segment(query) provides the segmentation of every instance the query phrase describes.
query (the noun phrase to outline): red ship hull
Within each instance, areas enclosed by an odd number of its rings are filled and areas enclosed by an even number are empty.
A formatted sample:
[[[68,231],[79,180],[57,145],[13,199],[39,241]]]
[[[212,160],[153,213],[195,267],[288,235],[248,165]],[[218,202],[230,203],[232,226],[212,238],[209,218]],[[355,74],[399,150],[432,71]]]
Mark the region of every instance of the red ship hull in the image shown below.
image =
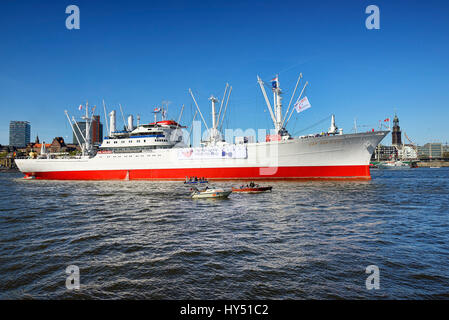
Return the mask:
[[[270,180],[297,179],[333,179],[356,180],[367,180],[371,179],[370,171],[368,165],[351,165],[347,166],[312,166],[290,167],[270,167],[266,168],[262,167],[204,168],[156,169],[114,170],[62,171],[30,172],[24,172],[26,177],[33,177],[37,179],[58,180],[185,180],[186,176],[198,176],[216,180],[238,180],[247,179]]]

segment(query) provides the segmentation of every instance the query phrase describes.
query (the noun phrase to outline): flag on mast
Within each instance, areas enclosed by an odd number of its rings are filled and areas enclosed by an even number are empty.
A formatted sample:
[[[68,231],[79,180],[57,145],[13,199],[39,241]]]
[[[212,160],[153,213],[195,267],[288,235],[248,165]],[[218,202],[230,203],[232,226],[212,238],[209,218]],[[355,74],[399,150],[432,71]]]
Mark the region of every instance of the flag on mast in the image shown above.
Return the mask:
[[[278,78],[277,74],[276,77],[271,80],[273,89],[277,88]]]
[[[83,106],[81,105],[79,105],[78,109],[81,110],[82,110]]]
[[[161,111],[161,108],[155,107],[153,111],[155,113],[157,113]]]
[[[299,113],[311,107],[311,106],[309,102],[307,97],[305,97],[300,100],[297,101],[294,106],[297,112],[298,113]]]

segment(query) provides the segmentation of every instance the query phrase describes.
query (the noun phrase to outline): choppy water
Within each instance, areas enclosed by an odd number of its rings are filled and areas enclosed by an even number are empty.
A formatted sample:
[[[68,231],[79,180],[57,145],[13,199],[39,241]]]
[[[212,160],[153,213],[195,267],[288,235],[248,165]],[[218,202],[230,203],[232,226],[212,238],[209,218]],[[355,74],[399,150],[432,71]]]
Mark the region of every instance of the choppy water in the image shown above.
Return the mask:
[[[187,197],[188,188],[176,182],[117,181],[86,182],[28,181],[20,179],[22,174],[0,173],[0,298],[98,298],[167,299],[293,299],[313,298],[322,299],[347,298],[449,298],[449,169],[376,170],[372,172],[373,180],[368,182],[275,182],[273,193],[253,195],[232,194],[229,200],[193,200]],[[75,264],[80,268],[80,291],[70,291],[65,288],[66,266]],[[365,267],[373,264],[380,268],[380,289],[367,291]],[[231,183],[216,183],[225,186]]]

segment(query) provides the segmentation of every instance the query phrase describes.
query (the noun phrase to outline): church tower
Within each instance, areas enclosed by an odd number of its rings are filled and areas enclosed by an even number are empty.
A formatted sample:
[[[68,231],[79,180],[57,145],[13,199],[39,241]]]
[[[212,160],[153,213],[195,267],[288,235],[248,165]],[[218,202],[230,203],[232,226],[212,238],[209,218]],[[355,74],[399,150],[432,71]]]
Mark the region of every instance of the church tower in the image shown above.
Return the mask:
[[[395,115],[393,122],[392,141],[392,145],[397,146],[401,146],[402,144],[401,136],[401,132],[399,124],[399,120],[396,114]]]

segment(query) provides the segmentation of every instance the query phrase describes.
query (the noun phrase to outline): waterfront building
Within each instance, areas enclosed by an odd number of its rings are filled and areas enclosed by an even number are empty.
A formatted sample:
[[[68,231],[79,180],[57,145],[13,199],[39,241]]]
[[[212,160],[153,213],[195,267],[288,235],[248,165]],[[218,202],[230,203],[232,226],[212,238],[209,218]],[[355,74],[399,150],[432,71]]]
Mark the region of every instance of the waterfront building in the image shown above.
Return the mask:
[[[90,144],[97,145],[103,142],[103,125],[100,121],[100,115],[94,115],[93,118],[90,131]],[[78,140],[77,142],[76,135],[82,145],[84,142],[83,137],[87,136],[86,135],[86,121],[76,122],[78,126],[74,125],[73,140],[73,144],[78,145]]]
[[[31,129],[30,123],[27,121],[11,121],[10,123],[9,138],[9,145],[15,147],[19,148],[23,148],[27,146],[30,141],[30,137]]]
[[[376,148],[372,156],[371,160],[376,161],[374,160],[381,161],[396,159],[398,156],[398,148],[395,146],[389,146],[381,145],[379,144]]]
[[[418,154],[416,146],[415,146],[411,144],[407,145],[404,145],[400,148],[398,148],[398,157],[403,160],[413,160],[418,158]]]
[[[443,157],[443,144],[441,143],[428,143],[423,146],[418,146],[418,156],[421,158],[437,159]]]
[[[444,157],[448,158],[449,152],[449,145],[447,143],[447,141],[445,145],[443,145],[443,157]]]

